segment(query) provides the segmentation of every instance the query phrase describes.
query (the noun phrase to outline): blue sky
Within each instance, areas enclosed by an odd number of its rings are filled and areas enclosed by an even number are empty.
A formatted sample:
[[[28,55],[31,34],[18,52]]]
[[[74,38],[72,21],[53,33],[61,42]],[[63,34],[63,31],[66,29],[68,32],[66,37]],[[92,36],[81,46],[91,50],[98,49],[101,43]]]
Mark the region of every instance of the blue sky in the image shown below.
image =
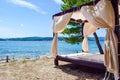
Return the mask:
[[[59,0],[0,0],[0,38],[4,38],[17,37],[28,37],[32,36],[49,37],[47,36],[51,37],[52,35],[52,15],[58,12],[60,12],[60,7],[61,1]],[[102,36],[104,35],[104,31],[102,34],[99,32],[102,31],[104,30],[100,30],[100,31],[98,31],[98,35]]]

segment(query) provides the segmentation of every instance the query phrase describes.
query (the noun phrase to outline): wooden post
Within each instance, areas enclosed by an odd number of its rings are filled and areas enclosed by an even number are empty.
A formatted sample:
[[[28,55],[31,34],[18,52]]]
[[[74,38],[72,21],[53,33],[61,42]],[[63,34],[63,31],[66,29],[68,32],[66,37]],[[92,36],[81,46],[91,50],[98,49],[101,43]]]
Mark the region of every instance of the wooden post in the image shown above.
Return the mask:
[[[99,50],[100,54],[104,54],[104,52],[101,46],[97,35],[95,31],[93,34],[95,38],[96,42],[97,45]]]
[[[86,23],[82,23],[82,41],[84,38],[84,31],[83,33],[84,25]],[[84,50],[81,51],[84,52]]]
[[[7,54],[6,58],[6,62],[9,62],[9,56]]]
[[[60,65],[59,64],[57,56],[54,60],[54,65],[56,66]],[[53,31],[53,38],[54,40],[55,33]]]
[[[84,32],[83,34],[84,24],[86,23],[82,23],[82,39],[84,39]]]
[[[118,40],[118,54],[120,54],[120,34],[119,21],[119,15],[118,4],[118,0],[111,0],[111,2],[113,6],[115,14],[115,32],[117,36]],[[118,56],[119,62],[119,73],[120,71],[120,56]],[[120,80],[120,79],[119,78],[119,80]]]
[[[55,66],[59,66],[58,57],[58,55],[54,60],[54,62]]]

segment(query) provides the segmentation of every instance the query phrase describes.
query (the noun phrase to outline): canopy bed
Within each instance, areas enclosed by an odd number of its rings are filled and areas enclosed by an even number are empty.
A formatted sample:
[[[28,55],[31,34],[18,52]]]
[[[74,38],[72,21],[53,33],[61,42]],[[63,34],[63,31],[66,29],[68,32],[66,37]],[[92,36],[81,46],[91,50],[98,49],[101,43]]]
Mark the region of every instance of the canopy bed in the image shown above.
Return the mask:
[[[53,28],[54,36],[52,46],[52,56],[53,56],[55,60],[54,62],[58,67],[58,60],[69,62],[82,65],[84,66],[95,67],[93,68],[103,69],[103,70],[107,69],[107,71],[114,74],[115,80],[118,80],[119,78],[119,57],[118,52],[120,55],[120,48],[119,50],[120,44],[120,38],[119,27],[119,23],[118,0],[93,0],[95,1],[79,6],[80,7],[75,7],[71,9],[67,10],[63,12],[58,13],[54,15],[53,16]],[[83,34],[84,38],[82,44],[82,49],[84,52],[80,54],[70,55],[64,55],[66,56],[60,55],[58,53],[58,47],[57,49],[58,41],[58,34],[62,32],[66,27],[69,21],[79,22],[84,24],[83,30]],[[105,46],[104,50],[104,54],[93,54],[95,55],[88,53],[85,52],[89,52],[88,45],[88,38],[87,40],[88,35],[92,34],[99,28],[105,28],[106,30],[105,44],[103,45]]]

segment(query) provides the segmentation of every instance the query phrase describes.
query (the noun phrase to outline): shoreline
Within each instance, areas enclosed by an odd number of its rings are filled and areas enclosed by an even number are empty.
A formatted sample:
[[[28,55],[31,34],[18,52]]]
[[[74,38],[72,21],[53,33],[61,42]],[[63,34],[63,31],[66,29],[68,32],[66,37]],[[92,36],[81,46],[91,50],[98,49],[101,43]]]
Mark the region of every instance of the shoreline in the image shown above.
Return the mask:
[[[49,55],[35,56],[36,57],[26,56],[15,57],[7,55],[3,58],[0,58],[0,64],[2,62],[6,62],[8,58],[9,63],[10,62],[18,61],[25,60],[33,60],[40,59],[45,57],[46,58],[51,58],[53,57]],[[101,54],[98,52],[94,53],[90,53],[78,52],[80,53],[75,53],[63,54],[60,56],[71,56],[83,54]]]
[[[18,61],[19,62],[25,60],[37,60],[43,58],[53,58],[50,56],[43,55],[43,56],[30,57],[22,56],[24,57],[17,57],[16,58],[14,57],[7,56],[9,57],[6,56],[5,58],[0,58],[0,63],[6,63],[13,62]],[[7,61],[8,58],[8,62]]]

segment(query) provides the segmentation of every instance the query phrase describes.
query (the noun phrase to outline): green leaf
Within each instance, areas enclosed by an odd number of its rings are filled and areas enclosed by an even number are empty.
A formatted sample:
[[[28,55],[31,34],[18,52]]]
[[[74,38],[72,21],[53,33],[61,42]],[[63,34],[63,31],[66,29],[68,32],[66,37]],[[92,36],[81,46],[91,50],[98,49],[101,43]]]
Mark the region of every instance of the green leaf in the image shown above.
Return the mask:
[[[63,37],[63,38],[64,41],[69,43],[72,44],[79,44],[82,40],[82,28],[80,23],[69,22],[68,26],[67,27],[64,31],[63,33],[62,31]],[[69,9],[73,7],[76,7],[89,2],[94,1],[92,0],[62,0],[63,2],[63,4],[61,6],[61,10],[64,11]],[[66,37],[64,37],[64,36],[68,36]]]

